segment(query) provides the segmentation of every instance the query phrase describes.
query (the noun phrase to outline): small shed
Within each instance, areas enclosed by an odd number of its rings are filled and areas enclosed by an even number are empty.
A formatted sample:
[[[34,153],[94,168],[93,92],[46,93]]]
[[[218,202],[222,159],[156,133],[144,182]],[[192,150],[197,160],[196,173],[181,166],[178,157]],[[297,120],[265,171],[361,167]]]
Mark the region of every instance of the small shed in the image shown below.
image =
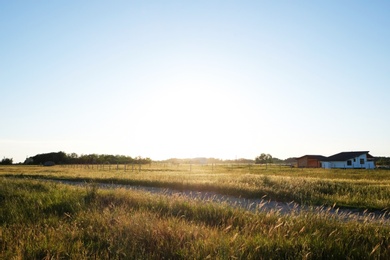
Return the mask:
[[[304,156],[297,158],[296,157],[297,163],[297,167],[302,168],[321,168],[322,166],[321,161],[323,161],[327,158],[325,156],[319,155],[304,155]]]

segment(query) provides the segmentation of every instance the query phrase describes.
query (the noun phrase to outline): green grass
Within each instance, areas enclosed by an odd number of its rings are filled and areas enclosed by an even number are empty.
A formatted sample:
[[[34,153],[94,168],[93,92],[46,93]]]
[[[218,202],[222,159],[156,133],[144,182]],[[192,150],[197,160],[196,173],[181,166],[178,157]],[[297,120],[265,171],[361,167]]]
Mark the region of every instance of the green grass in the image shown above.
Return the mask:
[[[110,190],[103,190],[92,184],[86,187],[76,187],[35,180],[0,178],[0,259],[170,259],[338,259],[388,259],[390,255],[390,225],[385,220],[371,221],[340,221],[326,211],[302,214],[294,212],[288,215],[282,215],[276,211],[255,213],[209,202],[194,201],[181,197],[169,197],[122,189]]]

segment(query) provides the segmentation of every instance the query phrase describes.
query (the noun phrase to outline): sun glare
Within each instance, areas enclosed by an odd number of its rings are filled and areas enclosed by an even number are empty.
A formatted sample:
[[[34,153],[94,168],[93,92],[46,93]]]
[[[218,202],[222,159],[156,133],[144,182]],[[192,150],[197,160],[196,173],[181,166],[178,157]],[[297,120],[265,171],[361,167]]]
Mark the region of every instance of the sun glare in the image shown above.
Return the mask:
[[[210,156],[219,154],[226,149],[227,141],[233,139],[237,139],[236,133],[239,133],[240,124],[236,121],[243,117],[242,112],[246,106],[240,100],[239,96],[222,88],[209,85],[202,85],[188,84],[184,87],[178,85],[174,85],[168,88],[165,87],[157,90],[149,96],[147,100],[143,105],[143,114],[146,115],[143,119],[139,129],[143,134],[147,133],[148,138],[152,139],[155,146],[152,150],[161,155],[157,157],[174,156],[178,157],[195,156]]]

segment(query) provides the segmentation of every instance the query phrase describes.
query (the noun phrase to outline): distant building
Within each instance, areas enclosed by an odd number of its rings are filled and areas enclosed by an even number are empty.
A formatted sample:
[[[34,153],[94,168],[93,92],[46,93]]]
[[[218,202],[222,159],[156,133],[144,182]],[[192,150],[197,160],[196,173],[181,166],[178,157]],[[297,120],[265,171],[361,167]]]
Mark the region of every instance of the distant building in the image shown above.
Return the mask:
[[[342,152],[328,157],[321,161],[322,168],[335,168],[352,169],[356,168],[367,169],[371,169],[375,168],[375,164],[374,157],[369,154],[369,151],[355,151],[353,152]]]
[[[297,163],[297,167],[302,168],[321,168],[322,166],[321,161],[323,161],[327,158],[325,156],[319,155],[304,155],[304,156],[297,158],[296,157]]]

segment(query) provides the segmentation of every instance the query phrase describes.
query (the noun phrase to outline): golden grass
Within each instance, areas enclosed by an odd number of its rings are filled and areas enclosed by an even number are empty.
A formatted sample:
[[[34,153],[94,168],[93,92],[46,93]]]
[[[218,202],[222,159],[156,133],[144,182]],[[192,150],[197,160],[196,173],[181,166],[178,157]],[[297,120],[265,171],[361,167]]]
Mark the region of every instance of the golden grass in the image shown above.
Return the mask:
[[[293,201],[297,203],[309,205],[322,205],[359,208],[373,210],[387,210],[390,205],[390,172],[382,170],[359,170],[300,169],[276,166],[266,168],[259,165],[194,165],[152,164],[139,166],[123,165],[87,165],[45,167],[33,166],[6,166],[0,167],[0,176],[41,178],[125,184],[164,187],[185,190],[214,191],[223,194],[251,198],[261,198],[265,196],[269,199],[288,202]]]
[[[390,227],[387,220],[372,221],[369,217],[364,221],[355,220],[341,221],[326,210],[317,213],[309,212],[302,214],[296,211],[288,215],[281,215],[278,211],[260,212],[251,212],[210,202],[195,201],[182,197],[171,197],[123,189],[101,190],[95,185],[84,187],[76,187],[33,180],[0,178],[0,259],[176,259],[321,259],[325,258],[340,259],[388,259],[390,255]]]

